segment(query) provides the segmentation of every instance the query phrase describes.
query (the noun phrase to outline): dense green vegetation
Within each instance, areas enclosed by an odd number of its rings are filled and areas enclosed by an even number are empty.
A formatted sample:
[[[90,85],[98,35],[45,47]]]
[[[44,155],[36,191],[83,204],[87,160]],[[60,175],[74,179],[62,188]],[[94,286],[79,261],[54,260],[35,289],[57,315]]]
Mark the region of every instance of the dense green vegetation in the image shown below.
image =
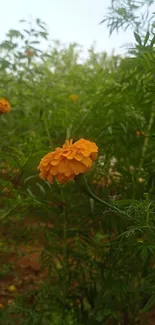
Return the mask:
[[[145,24],[139,24],[132,1],[123,1],[126,12],[122,15],[118,1],[113,1],[113,6],[110,10],[113,20],[107,20],[111,31],[127,24],[134,26],[135,44],[125,57],[96,53],[93,47],[89,50],[89,57],[82,62],[78,45],[72,44],[68,47],[64,47],[57,41],[46,51],[42,51],[42,42],[48,40],[49,35],[45,24],[38,18],[34,26],[22,20],[20,31],[10,30],[6,36],[6,40],[0,44],[0,97],[4,97],[11,105],[11,111],[6,114],[0,114],[0,252],[1,259],[0,278],[0,324],[41,325],[80,325],[136,324],[137,319],[147,325],[147,314],[155,305],[155,201],[155,148],[154,144],[155,130],[155,93],[154,70],[155,54],[154,47],[155,41],[153,20],[145,20]],[[95,142],[99,148],[99,155],[97,160],[86,174],[89,186],[94,193],[112,206],[111,208],[92,199],[81,190],[74,181],[61,185],[56,183],[51,184],[39,178],[37,168],[41,158],[47,153],[61,147],[66,140],[71,138],[75,141],[82,138]],[[18,263],[24,258],[38,252],[41,266],[32,265],[24,266]],[[33,272],[33,282],[25,280]],[[128,10],[133,14],[132,18],[128,16]],[[148,0],[148,5],[154,2]],[[14,287],[8,290],[10,284]]]

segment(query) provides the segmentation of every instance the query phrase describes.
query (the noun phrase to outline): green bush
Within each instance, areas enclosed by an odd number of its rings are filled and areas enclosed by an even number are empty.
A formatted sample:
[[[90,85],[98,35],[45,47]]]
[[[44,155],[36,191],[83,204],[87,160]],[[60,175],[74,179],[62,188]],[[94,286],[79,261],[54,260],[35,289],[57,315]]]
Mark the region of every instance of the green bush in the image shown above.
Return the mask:
[[[1,230],[0,253],[2,257],[0,276],[3,282],[9,274],[18,280],[19,275],[12,262],[6,263],[5,257],[16,253],[17,260],[23,257],[22,245],[29,245],[35,250],[39,244],[41,271],[48,269],[48,276],[39,282],[40,270],[35,271],[36,281],[32,286],[21,285],[16,294],[12,293],[13,303],[1,305],[1,324],[41,325],[75,324],[107,324],[111,319],[117,324],[135,324],[137,317],[145,318],[147,312],[154,306],[155,300],[154,269],[155,262],[154,175],[155,162],[154,155],[155,115],[154,106],[155,102],[154,69],[154,36],[148,33],[142,36],[135,32],[136,46],[125,58],[104,53],[98,54],[92,46],[88,58],[82,63],[77,43],[64,47],[58,42],[54,42],[51,48],[44,52],[40,50],[42,40],[48,40],[48,32],[44,23],[37,19],[36,25],[27,30],[24,26],[21,32],[14,30],[9,31],[4,42],[0,44],[0,97],[6,98],[11,105],[11,111],[7,114],[0,114],[0,199],[0,216]],[[78,187],[76,182],[69,182],[63,185],[55,183],[51,184],[39,178],[37,168],[42,157],[71,138],[75,140],[83,138],[96,142],[99,148],[99,155],[91,170],[86,173],[89,187],[100,199],[104,200],[103,204],[85,193]]]

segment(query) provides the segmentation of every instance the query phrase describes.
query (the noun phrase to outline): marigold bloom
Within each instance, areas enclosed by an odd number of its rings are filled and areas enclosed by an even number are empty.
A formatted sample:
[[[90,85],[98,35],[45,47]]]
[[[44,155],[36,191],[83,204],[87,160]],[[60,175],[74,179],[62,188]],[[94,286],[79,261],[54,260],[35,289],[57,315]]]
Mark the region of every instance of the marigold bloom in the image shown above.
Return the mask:
[[[64,183],[75,178],[75,176],[84,172],[91,168],[93,161],[97,158],[98,148],[95,143],[84,139],[81,139],[73,143],[73,140],[66,140],[64,145],[60,149],[59,147],[53,152],[49,153],[42,158],[38,167],[37,168],[40,172],[39,176],[43,179],[48,181],[49,183],[53,183],[53,178],[55,177],[59,183]]]
[[[75,94],[73,94],[69,96],[69,99],[74,102],[77,102],[79,100],[79,96]]]
[[[11,292],[16,292],[16,287],[13,285],[11,285],[8,287],[8,291]]]
[[[6,187],[2,189],[4,190],[2,192],[6,194],[8,194],[10,190]]]
[[[35,55],[35,51],[32,49],[28,49],[25,51],[25,55],[29,57],[31,57]]]
[[[138,178],[139,183],[144,183],[145,181],[145,179],[140,177],[139,180]]]
[[[11,108],[11,107],[8,101],[3,98],[0,98],[0,114],[4,114],[10,112]]]
[[[136,131],[136,135],[139,136],[143,135],[144,137],[146,134],[146,133],[142,131]]]
[[[5,307],[3,303],[2,305],[0,302],[0,309],[3,309]]]

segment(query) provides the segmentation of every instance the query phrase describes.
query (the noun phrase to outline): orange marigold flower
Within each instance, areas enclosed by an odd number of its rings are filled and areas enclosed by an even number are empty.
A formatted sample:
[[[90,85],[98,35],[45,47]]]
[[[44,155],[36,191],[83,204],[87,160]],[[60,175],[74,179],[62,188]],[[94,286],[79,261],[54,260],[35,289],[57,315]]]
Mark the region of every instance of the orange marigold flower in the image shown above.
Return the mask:
[[[31,57],[35,55],[35,51],[32,49],[28,49],[25,51],[25,55],[29,57]]]
[[[144,137],[146,134],[146,133],[142,131],[136,131],[136,135],[139,136],[143,135]]]
[[[11,107],[8,101],[3,98],[0,98],[0,114],[4,114],[10,112],[11,108]]]
[[[136,131],[136,135],[139,136],[141,135],[141,132],[140,131]]]
[[[2,189],[4,190],[2,192],[6,194],[8,194],[10,190],[6,187]]]
[[[73,94],[69,96],[69,99],[74,102],[77,102],[79,100],[79,96],[75,94]]]
[[[53,152],[49,153],[42,158],[38,167],[37,168],[40,172],[39,176],[43,179],[48,181],[49,183],[53,183],[53,178],[55,177],[59,183],[64,183],[75,178],[75,176],[84,172],[91,168],[93,162],[97,157],[98,149],[97,145],[93,142],[91,142],[82,138],[74,143],[73,144],[73,140],[66,140],[64,145],[60,149],[59,147]]]
[[[145,181],[145,179],[141,177],[138,179],[139,183],[144,183]]]
[[[5,307],[4,304],[0,303],[0,309],[3,309]]]

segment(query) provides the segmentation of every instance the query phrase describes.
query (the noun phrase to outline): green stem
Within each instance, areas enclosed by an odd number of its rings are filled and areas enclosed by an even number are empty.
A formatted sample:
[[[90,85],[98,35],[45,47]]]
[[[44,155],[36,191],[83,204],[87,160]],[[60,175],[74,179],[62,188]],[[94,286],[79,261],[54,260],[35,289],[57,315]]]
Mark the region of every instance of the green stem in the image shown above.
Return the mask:
[[[68,126],[66,132],[66,139],[69,140],[70,140],[71,132],[71,126]]]
[[[64,288],[63,297],[64,307],[66,304],[68,292],[68,251],[67,234],[67,223],[68,225],[67,218],[68,213],[67,211],[67,207],[64,207],[63,212],[63,250],[64,264],[63,262],[64,268]],[[60,192],[61,200],[64,201],[63,189],[61,189]],[[65,310],[64,311],[65,313]]]
[[[50,144],[51,147],[52,145],[52,141],[48,126],[48,125],[45,114],[44,112],[43,116],[43,120],[46,133]]]
[[[111,209],[124,215],[127,216],[126,213],[125,213],[115,206],[112,205],[96,196],[91,190],[88,185],[87,180],[84,174],[79,174],[79,175],[75,177],[75,181],[79,184],[84,191],[89,197],[102,204],[105,205]]]
[[[66,212],[64,212],[64,218],[63,233],[64,245],[63,249],[64,263],[64,298],[63,296],[64,300],[64,307],[66,304],[67,297],[68,281],[68,263],[67,256],[68,258],[67,245],[67,227]]]
[[[149,198],[148,194],[146,194],[146,198],[148,205],[147,203],[146,210],[146,227],[150,226],[149,225],[150,212],[150,208],[152,204],[152,202],[149,202]]]
[[[154,121],[155,113],[154,108],[151,113],[148,125],[147,132],[147,137],[145,137],[145,138],[142,150],[142,155],[140,160],[139,169],[140,171],[143,167],[145,155],[148,147],[149,138],[149,134],[153,125]]]
[[[64,227],[63,231],[64,241],[64,255],[65,269],[65,274],[67,274],[67,271],[66,273],[68,263],[67,258],[67,254],[68,256],[67,251],[67,226],[66,211],[64,214]]]

